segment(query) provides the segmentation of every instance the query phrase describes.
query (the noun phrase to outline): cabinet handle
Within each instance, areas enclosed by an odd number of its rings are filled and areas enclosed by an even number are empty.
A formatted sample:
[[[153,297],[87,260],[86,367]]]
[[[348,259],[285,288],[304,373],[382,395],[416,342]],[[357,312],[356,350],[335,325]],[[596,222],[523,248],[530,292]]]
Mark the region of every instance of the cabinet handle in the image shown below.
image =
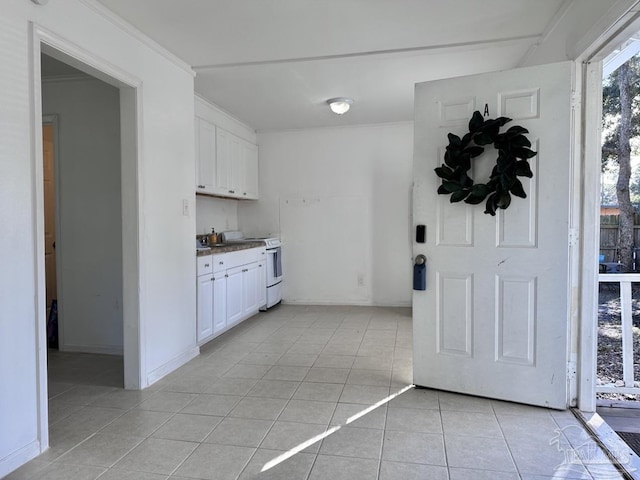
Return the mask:
[[[245,192],[242,194],[245,196],[248,194]]]
[[[200,189],[204,189],[206,187],[203,185],[198,185],[199,190]]]
[[[219,265],[223,265],[225,263],[223,261],[219,261]]]
[[[227,274],[225,274],[225,278],[228,278],[229,275]]]
[[[262,268],[262,264],[259,264],[258,267],[261,268]]]
[[[229,193],[233,194],[236,192],[233,190],[229,190]]]
[[[208,267],[211,265],[207,263],[207,264],[204,265],[204,267]]]
[[[215,278],[213,277],[211,277],[211,281],[214,282],[215,280]]]

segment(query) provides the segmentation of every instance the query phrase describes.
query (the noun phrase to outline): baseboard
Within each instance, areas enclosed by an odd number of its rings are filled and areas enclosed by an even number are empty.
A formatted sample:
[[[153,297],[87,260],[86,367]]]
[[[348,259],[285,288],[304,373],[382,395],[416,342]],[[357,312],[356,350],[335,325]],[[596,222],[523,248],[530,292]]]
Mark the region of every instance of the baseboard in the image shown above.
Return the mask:
[[[0,479],[17,469],[43,452],[40,451],[40,441],[34,441],[15,451],[1,460],[0,461]]]
[[[146,383],[145,388],[151,385],[199,355],[200,351],[199,347],[196,346],[175,357],[168,362],[153,370],[146,375]]]
[[[86,353],[99,354],[114,355],[123,356],[123,347],[116,345],[83,345],[69,344],[60,345],[60,351],[71,352]]]
[[[292,305],[315,305],[338,306],[352,306],[375,307],[412,307],[412,301],[403,301],[390,303],[378,302],[368,302],[355,300],[333,299],[324,299],[320,300],[312,299],[283,299],[281,303]]]

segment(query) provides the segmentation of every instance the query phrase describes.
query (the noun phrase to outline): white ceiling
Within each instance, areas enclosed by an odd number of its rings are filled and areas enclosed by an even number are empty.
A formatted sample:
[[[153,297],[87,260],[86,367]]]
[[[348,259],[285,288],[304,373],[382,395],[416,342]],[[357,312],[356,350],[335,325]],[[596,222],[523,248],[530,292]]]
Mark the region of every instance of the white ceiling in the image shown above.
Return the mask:
[[[393,122],[413,120],[413,84],[424,81],[515,67],[554,25],[554,19],[569,0],[182,0],[98,0],[105,6],[192,66],[196,72],[195,91],[258,130],[289,129],[339,125]],[[340,118],[330,113],[324,101],[337,96],[352,97],[355,101],[352,110]]]

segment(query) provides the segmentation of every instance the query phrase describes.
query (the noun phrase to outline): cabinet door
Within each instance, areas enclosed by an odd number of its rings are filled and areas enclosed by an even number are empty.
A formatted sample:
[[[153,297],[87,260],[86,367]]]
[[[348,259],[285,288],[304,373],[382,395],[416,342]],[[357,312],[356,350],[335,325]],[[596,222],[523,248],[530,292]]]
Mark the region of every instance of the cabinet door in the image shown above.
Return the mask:
[[[228,195],[231,188],[231,143],[230,134],[221,128],[216,127],[216,168],[215,187],[216,193]]]
[[[226,272],[226,311],[227,327],[239,321],[243,318],[243,271],[244,267],[237,267]]]
[[[212,274],[197,276],[197,342],[199,343],[209,337],[213,334],[213,299]]]
[[[238,188],[240,169],[238,162],[241,154],[240,145],[241,139],[234,135],[216,126],[216,193],[221,195],[237,197],[242,195]]]
[[[259,282],[259,271],[258,262],[246,265],[243,268],[243,312],[245,317],[258,311],[259,307],[260,307],[258,290]]]
[[[207,193],[215,193],[216,171],[216,137],[215,126],[202,118],[196,117],[196,180],[196,192]]]
[[[258,154],[258,146],[245,141],[243,144],[243,160],[242,162],[244,167],[243,182],[243,198],[252,199],[259,199],[259,177]]]
[[[226,307],[227,303],[227,279],[224,272],[219,272],[214,275],[213,290],[213,333],[215,334],[220,332],[226,328],[227,322],[227,311]]]
[[[246,189],[245,184],[245,172],[246,170],[244,160],[244,147],[245,141],[238,137],[235,137],[232,142],[232,183],[235,194],[238,198],[245,198],[244,194]]]
[[[260,309],[266,308],[267,298],[267,282],[266,261],[260,261],[258,264],[258,305]]]

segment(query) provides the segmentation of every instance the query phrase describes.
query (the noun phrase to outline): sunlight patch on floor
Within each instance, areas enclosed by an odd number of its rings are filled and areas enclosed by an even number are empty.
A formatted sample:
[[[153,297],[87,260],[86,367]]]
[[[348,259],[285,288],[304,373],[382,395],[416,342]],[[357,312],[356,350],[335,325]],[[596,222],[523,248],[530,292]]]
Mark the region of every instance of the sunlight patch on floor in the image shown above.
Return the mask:
[[[339,425],[331,428],[323,433],[309,439],[281,455],[266,463],[261,470],[262,473],[274,467],[290,458],[296,454],[336,432],[343,426],[345,426],[355,421],[385,404],[409,390],[416,387],[413,385],[408,385],[395,393],[390,395],[389,396],[353,415],[347,419],[344,425]]]

